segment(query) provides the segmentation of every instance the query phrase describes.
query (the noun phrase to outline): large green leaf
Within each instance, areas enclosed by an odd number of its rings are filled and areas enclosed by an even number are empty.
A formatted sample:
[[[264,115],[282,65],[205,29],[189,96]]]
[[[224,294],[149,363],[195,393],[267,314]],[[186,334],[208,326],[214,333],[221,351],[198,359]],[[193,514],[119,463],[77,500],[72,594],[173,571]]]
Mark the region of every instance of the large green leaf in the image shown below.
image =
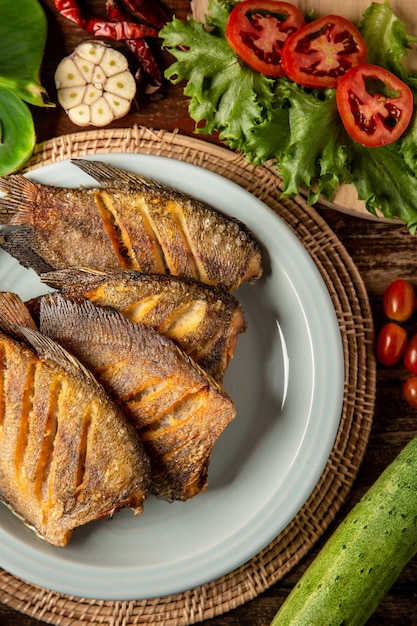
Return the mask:
[[[36,139],[31,111],[25,103],[40,106],[53,106],[48,100],[47,94],[40,82],[40,71],[47,35],[47,23],[45,14],[38,0],[0,0],[0,175],[8,174],[20,168],[30,156],[35,145]]]
[[[13,92],[6,88],[0,86],[0,121],[1,125],[0,146],[0,177],[15,170],[31,156],[35,142],[35,131],[32,117],[27,105]]]
[[[17,95],[27,102],[40,106],[44,105],[47,100],[46,93],[39,80],[39,74],[46,40],[47,28],[46,17],[42,8],[37,0],[0,0],[0,84],[8,87],[16,91]]]

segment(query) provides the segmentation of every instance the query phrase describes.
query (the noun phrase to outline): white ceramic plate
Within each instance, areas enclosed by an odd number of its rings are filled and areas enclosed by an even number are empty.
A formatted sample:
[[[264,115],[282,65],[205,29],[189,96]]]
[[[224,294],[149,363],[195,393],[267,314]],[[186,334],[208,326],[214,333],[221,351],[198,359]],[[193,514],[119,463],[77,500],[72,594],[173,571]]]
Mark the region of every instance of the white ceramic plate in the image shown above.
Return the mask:
[[[237,217],[251,229],[264,248],[265,276],[255,284],[242,286],[237,294],[244,308],[248,324],[248,331],[240,337],[234,359],[229,368],[224,384],[236,403],[237,415],[215,445],[209,472],[209,489],[186,503],[166,503],[151,497],[146,501],[144,513],[136,519],[129,510],[120,512],[113,519],[94,522],[76,530],[68,548],[55,548],[40,540],[0,503],[0,567],[33,583],[67,594],[110,600],[143,599],[180,592],[222,576],[252,558],[283,530],[303,505],[316,485],[331,452],[340,419],[343,397],[344,359],[337,319],[326,287],[315,265],[299,241],[288,228],[268,207],[239,186],[209,171],[176,160],[144,155],[110,154],[95,157],[167,183],[203,200],[224,213]],[[23,269],[7,254],[0,252],[0,290],[14,290],[25,299],[45,291],[34,272]],[[62,186],[95,185],[94,181],[69,162],[58,162],[33,171],[30,176],[40,182]]]

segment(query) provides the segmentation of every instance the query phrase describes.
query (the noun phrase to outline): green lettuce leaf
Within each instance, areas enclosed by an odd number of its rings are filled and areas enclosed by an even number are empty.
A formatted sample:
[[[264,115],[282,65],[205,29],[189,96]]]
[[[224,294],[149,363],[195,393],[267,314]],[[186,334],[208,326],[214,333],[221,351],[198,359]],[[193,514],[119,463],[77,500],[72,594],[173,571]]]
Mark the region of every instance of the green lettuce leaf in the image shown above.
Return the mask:
[[[395,217],[403,221],[413,235],[417,227],[417,179],[415,174],[406,164],[402,156],[396,148],[395,144],[369,149],[365,148],[357,143],[351,142],[351,152],[353,156],[354,165],[351,172],[351,181],[355,186],[358,192],[358,197],[365,202],[367,210],[374,214],[378,208],[386,218],[391,219]]]
[[[267,112],[267,115],[264,120],[252,128],[248,133],[247,139],[244,148],[244,153],[245,157],[249,162],[261,165],[268,161],[279,161],[279,155],[285,154],[290,137],[290,126],[287,105],[276,102],[271,107]]]
[[[177,60],[165,71],[165,76],[175,84],[186,79],[185,94],[190,97],[189,112],[196,125],[196,133],[210,133],[215,130],[219,132],[220,138],[232,148],[244,148],[251,130],[264,119],[267,109],[272,106],[274,81],[254,71],[243,63],[229,46],[224,37],[224,30],[228,12],[222,6],[212,2],[210,8],[210,25],[212,29],[209,33],[203,25],[191,18],[186,24],[175,18],[159,32],[163,45]]]
[[[359,24],[357,25],[366,42],[367,50],[367,63],[379,65],[391,72],[395,74],[403,80],[407,78],[408,73],[403,62],[410,48],[411,43],[417,41],[417,37],[413,37],[408,34],[404,25],[394,13],[390,7],[389,2],[381,3],[372,3],[368,9],[364,12],[363,17]]]
[[[340,136],[345,134],[341,124],[335,100],[335,90],[328,90],[320,92],[318,97],[317,91],[309,92],[290,81],[284,80],[279,83],[280,92],[285,94],[291,104],[288,109],[290,131],[288,137],[287,145],[278,157],[277,164],[278,170],[283,179],[283,190],[285,196],[293,196],[302,188],[309,190],[309,202],[314,203],[322,193],[330,199],[333,195],[335,190],[346,177],[346,151],[340,140]]]

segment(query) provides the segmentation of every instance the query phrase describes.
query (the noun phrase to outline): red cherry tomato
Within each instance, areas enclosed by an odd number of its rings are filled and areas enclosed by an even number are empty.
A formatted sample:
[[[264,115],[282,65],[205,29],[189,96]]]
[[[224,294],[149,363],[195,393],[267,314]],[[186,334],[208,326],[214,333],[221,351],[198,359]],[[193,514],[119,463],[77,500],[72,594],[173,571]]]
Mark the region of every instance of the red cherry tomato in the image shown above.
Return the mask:
[[[381,328],[377,341],[377,357],[381,364],[387,366],[391,366],[397,363],[401,357],[405,349],[407,341],[407,334],[405,329],[394,322],[389,322]]]
[[[389,284],[383,295],[383,309],[385,314],[389,319],[401,322],[407,321],[414,312],[416,304],[416,298],[414,289],[412,285],[409,281],[402,279],[398,279]]]
[[[341,119],[347,131],[354,140],[367,147],[383,146],[392,143],[402,135],[408,126],[413,112],[413,96],[409,87],[395,75],[378,66],[364,64],[351,69],[339,79],[336,90],[336,102]]]
[[[281,51],[286,38],[306,22],[302,14],[293,4],[276,0],[244,0],[235,6],[228,17],[225,33],[228,43],[244,62],[257,71],[269,76],[283,76],[283,71],[281,61]]]
[[[417,334],[414,334],[407,343],[404,354],[404,365],[407,370],[412,374],[417,375]]]
[[[417,376],[412,376],[406,380],[403,386],[403,394],[405,399],[410,406],[417,409]]]
[[[286,40],[282,52],[282,62],[284,70],[288,77],[299,84],[308,87],[335,87],[340,77],[353,67],[366,61],[367,50],[365,42],[358,30],[351,22],[342,17],[335,15],[329,15],[317,19],[299,29]]]

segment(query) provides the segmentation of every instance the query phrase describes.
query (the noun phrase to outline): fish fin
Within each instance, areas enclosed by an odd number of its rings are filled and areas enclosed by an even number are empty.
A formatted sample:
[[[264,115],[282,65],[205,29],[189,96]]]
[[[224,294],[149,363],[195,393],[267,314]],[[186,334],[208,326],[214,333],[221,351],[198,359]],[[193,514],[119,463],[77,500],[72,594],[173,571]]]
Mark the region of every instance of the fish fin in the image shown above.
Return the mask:
[[[48,320],[58,315],[60,319],[66,320],[67,327],[73,326],[75,333],[83,319],[88,321],[82,326],[83,339],[88,342],[90,336],[95,342],[99,341],[101,332],[106,341],[120,342],[120,337],[128,337],[129,333],[135,336],[139,333],[139,325],[132,322],[120,313],[111,307],[96,305],[86,298],[80,297],[67,297],[58,292],[42,296],[40,310],[40,326],[42,331],[48,334]],[[157,333],[152,329],[143,326],[143,333]],[[158,334],[158,338],[163,341],[163,337]],[[90,322],[96,322],[93,326]]]
[[[61,289],[68,285],[77,284],[88,278],[96,278],[98,279],[106,277],[109,273],[107,271],[93,268],[89,268],[79,267],[80,268],[61,269],[43,273],[40,277],[42,282],[54,288]]]
[[[31,328],[34,330],[39,330],[27,307],[18,294],[12,292],[0,291],[0,320],[5,321],[9,323]]]
[[[16,325],[10,325],[11,329],[15,334],[16,338],[21,337],[29,346],[33,348],[39,357],[49,359],[72,375],[79,377],[80,375],[89,380],[98,388],[101,389],[101,386],[90,370],[89,370],[74,356],[59,344],[46,335],[34,329]]]
[[[4,232],[0,233],[0,247],[16,259],[24,267],[32,269],[38,274],[51,271],[54,268],[48,263],[32,249],[31,244],[33,240],[33,229],[29,226],[20,226],[8,232]]]
[[[116,188],[125,190],[135,188],[144,189],[147,191],[166,191],[170,188],[159,182],[140,175],[129,172],[125,170],[104,162],[84,159],[71,159],[71,163],[78,167],[93,178],[104,187]]]
[[[0,224],[9,224],[13,217],[13,224],[24,224],[28,222],[31,215],[31,207],[33,204],[33,199],[36,192],[36,184],[24,176],[16,174],[0,178],[0,191],[7,195],[0,198]]]

